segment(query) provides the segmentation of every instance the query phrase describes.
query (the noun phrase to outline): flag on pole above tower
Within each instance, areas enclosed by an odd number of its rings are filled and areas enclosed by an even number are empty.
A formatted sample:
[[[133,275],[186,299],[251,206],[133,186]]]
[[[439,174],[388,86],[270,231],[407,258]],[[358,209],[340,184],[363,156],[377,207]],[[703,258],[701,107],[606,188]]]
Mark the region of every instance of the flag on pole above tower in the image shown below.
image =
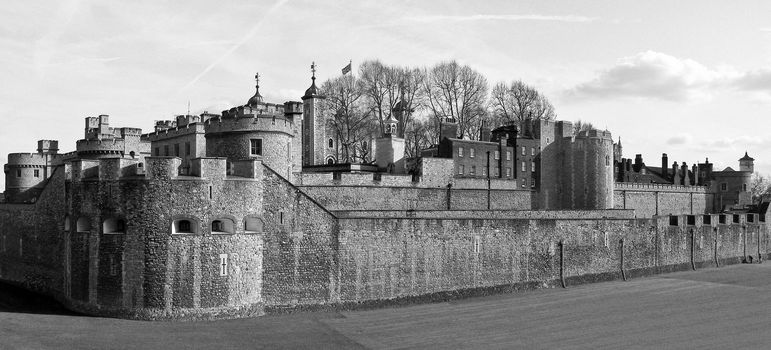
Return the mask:
[[[342,69],[342,74],[344,75],[350,72],[351,70],[352,61],[350,61],[349,64]]]

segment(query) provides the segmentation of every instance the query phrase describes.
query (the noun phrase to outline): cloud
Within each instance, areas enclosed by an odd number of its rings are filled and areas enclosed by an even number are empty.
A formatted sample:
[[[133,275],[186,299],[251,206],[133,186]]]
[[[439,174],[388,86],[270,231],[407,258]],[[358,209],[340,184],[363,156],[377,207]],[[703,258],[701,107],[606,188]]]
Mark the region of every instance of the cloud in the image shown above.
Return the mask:
[[[728,67],[717,69],[711,68],[690,59],[683,59],[653,51],[646,51],[630,57],[621,58],[612,68],[600,72],[595,79],[578,85],[566,92],[568,95],[584,97],[636,97],[651,98],[674,101],[710,98],[715,87],[725,85],[740,75]]]
[[[547,21],[570,22],[591,22],[596,20],[596,18],[574,15],[540,15],[536,14],[520,15],[511,14],[505,15],[488,15],[478,14],[476,15],[459,16],[439,15],[430,15],[406,17],[405,20],[412,22],[419,22],[423,23],[434,22],[458,22],[481,21],[521,21],[525,20],[530,21]]]
[[[771,69],[761,69],[758,70],[747,72],[736,78],[733,85],[737,89],[747,91],[758,91],[771,93]]]
[[[693,138],[690,134],[685,133],[681,133],[677,135],[670,138],[666,140],[666,144],[671,145],[682,145],[689,144],[692,142]]]

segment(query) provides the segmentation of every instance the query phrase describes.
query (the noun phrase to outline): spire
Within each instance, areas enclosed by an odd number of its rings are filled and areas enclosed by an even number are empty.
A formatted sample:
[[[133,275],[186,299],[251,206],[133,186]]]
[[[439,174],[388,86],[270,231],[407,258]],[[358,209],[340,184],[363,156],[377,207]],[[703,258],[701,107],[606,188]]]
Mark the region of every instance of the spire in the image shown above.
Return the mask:
[[[248,106],[252,106],[262,102],[263,101],[262,97],[259,92],[259,73],[256,73],[255,75],[256,87],[255,85],[256,89],[255,95],[250,98],[246,104]]]
[[[318,95],[318,89],[315,84],[316,77],[315,76],[316,68],[317,66],[314,61],[310,66],[312,74],[312,82],[311,86],[307,89],[303,97],[301,98],[304,100],[310,98],[319,96]]]

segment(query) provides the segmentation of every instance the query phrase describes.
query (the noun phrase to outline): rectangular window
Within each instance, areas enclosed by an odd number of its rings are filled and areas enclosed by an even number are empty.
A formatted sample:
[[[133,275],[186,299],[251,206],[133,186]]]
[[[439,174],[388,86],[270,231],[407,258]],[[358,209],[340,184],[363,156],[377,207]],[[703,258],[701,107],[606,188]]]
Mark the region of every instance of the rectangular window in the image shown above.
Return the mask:
[[[727,183],[721,183],[721,191],[727,191]]]
[[[496,150],[494,153],[494,158],[495,160],[499,160],[500,158],[500,152]]]
[[[526,171],[526,163],[523,161],[521,164],[521,171],[524,172]]]
[[[511,177],[511,167],[507,167],[506,170],[506,175],[507,177]]]
[[[164,154],[165,156],[169,156],[169,145],[165,145],[164,148]]]
[[[485,176],[487,176],[487,171],[485,167],[483,167],[482,170],[482,174],[483,178]]]
[[[21,173],[21,169],[17,169],[16,172],[16,177],[20,177],[22,176]]]
[[[498,167],[496,167],[495,170],[494,175],[495,177],[499,177],[500,175],[500,171]]]
[[[742,186],[742,190],[743,192],[747,192],[747,184],[743,184]],[[36,175],[35,175],[37,178],[37,171],[36,169]]]
[[[155,147],[154,151],[154,155],[156,156],[160,156],[160,149],[159,147]]]
[[[191,155],[191,149],[190,142],[186,142],[185,145],[185,155],[187,156]]]
[[[458,157],[463,157],[463,147],[459,147],[458,150]]]
[[[533,146],[531,149],[531,156],[535,156],[535,149]]]
[[[251,139],[250,142],[250,154],[253,155],[262,155],[262,139]]]
[[[531,160],[531,172],[535,172],[536,170],[535,162],[532,162]]]
[[[474,176],[476,173],[476,166],[471,165],[473,166],[471,166],[470,175]]]
[[[524,155],[522,156],[526,155],[526,148],[527,147],[523,146],[521,148],[521,155]]]
[[[536,179],[531,179],[531,187],[534,188],[536,187]]]
[[[459,165],[458,169],[458,173],[459,175],[463,175],[464,173],[464,165]]]
[[[220,276],[227,276],[228,274],[228,255],[226,254],[220,254],[219,257]]]
[[[39,177],[40,175],[39,171],[40,170],[36,169],[34,171],[34,177]],[[745,187],[745,191],[746,189],[746,184],[744,185]]]
[[[475,150],[474,148],[470,148],[469,152],[469,156],[470,158],[474,158],[475,156]]]
[[[180,156],[180,147],[178,143],[176,144],[174,144],[174,155],[176,156]]]
[[[506,160],[509,161],[511,160],[511,151],[507,151],[506,154]]]

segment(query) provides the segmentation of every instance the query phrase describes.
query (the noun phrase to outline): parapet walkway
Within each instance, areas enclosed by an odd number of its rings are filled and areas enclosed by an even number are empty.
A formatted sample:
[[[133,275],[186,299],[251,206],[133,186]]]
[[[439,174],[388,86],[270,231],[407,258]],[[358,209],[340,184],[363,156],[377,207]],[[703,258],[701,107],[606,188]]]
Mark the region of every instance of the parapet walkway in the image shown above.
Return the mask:
[[[12,287],[0,284],[0,349],[27,348],[43,349],[66,348],[159,348],[170,349],[223,348],[377,348],[504,348],[653,348],[682,349],[705,348],[768,348],[771,338],[768,326],[771,322],[771,263],[738,265],[661,275],[655,277],[582,285],[565,289],[540,290],[442,303],[362,311],[303,313],[250,319],[184,323],[132,321],[72,315],[52,306],[47,310],[25,304],[41,301]]]

